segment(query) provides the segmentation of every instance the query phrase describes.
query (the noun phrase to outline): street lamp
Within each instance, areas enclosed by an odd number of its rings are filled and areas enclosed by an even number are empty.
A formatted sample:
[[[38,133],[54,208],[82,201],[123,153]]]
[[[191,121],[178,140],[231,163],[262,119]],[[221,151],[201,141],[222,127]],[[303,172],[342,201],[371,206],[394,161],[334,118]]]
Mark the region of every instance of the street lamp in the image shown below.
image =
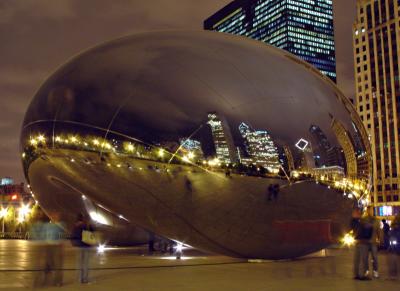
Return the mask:
[[[2,207],[0,211],[0,218],[2,218],[2,233],[4,233],[5,224],[5,220],[8,213],[8,208],[4,208]]]

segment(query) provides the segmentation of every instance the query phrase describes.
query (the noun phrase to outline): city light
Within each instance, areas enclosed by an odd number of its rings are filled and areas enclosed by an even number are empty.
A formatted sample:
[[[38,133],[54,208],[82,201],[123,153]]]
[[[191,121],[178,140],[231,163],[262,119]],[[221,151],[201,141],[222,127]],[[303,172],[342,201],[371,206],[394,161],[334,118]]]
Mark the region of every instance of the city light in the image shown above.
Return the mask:
[[[5,218],[7,216],[8,212],[8,208],[1,208],[0,213],[0,218]]]
[[[97,146],[98,145],[100,144],[99,140],[95,139],[93,140],[93,144]]]
[[[28,214],[29,214],[31,210],[29,206],[30,205],[21,205],[21,206],[19,210],[19,214],[24,217]]]
[[[341,241],[344,246],[351,246],[355,244],[355,239],[352,233],[352,232],[345,234],[343,238],[342,237]]]
[[[99,244],[97,248],[97,253],[102,254],[105,252],[105,245],[103,244]]]
[[[305,150],[309,143],[309,142],[302,138],[301,137],[295,145],[297,148],[303,151]]]
[[[164,158],[165,153],[166,152],[162,149],[159,149],[158,154],[158,156],[162,158],[163,156]]]
[[[108,225],[109,224],[106,218],[101,214],[94,211],[90,211],[92,212],[89,212],[89,214],[92,220],[96,222],[104,225]]]

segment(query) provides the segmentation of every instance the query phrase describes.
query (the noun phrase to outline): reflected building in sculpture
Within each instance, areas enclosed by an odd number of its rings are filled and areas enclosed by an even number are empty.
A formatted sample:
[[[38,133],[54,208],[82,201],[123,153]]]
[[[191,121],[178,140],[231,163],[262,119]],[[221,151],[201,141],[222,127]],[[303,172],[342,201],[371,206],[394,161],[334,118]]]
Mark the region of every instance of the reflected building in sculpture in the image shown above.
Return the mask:
[[[332,119],[332,129],[336,136],[342,149],[343,149],[346,163],[346,173],[350,178],[354,179],[357,175],[357,165],[356,154],[354,148],[353,143],[349,134],[340,122],[334,119]]]
[[[255,130],[249,127],[246,123],[242,122],[239,126],[239,131],[245,141],[246,148],[248,153],[251,158],[253,164],[258,166],[262,166],[270,171],[275,173],[279,171],[280,166],[277,149],[275,145],[267,131],[263,130]]]
[[[234,143],[230,129],[230,128],[225,119],[220,116],[215,112],[208,113],[208,124],[211,128],[215,149],[216,153],[216,157],[223,163],[228,164],[233,163],[237,161]]]
[[[365,191],[353,198],[338,195],[337,191],[354,187],[348,183],[348,175],[341,179],[339,167],[317,171],[325,176],[324,183],[316,183],[317,177],[309,173],[313,170],[310,125],[315,123],[323,130],[332,148],[349,145],[344,133],[353,136],[359,132],[361,142],[352,144],[353,152],[369,161],[370,153],[367,135],[360,119],[348,99],[314,67],[287,52],[253,40],[232,35],[206,31],[195,32],[169,31],[137,34],[105,43],[79,55],[58,69],[39,89],[28,108],[21,131],[21,156],[26,178],[41,206],[49,213],[57,211],[70,228],[78,213],[82,212],[91,217],[93,223],[115,244],[145,242],[147,231],[211,252],[236,257],[278,259],[298,257],[324,248],[347,232],[353,206]],[[248,144],[248,158],[274,162],[278,152],[289,169],[298,169],[305,151],[311,160],[303,162],[309,174],[299,175],[270,174],[236,162],[244,149],[243,142]],[[270,184],[279,184],[279,199],[273,203],[265,203],[265,192]],[[360,171],[350,170],[350,175],[363,187],[368,184],[368,175],[360,175]],[[268,129],[268,133],[242,127],[243,136],[239,129],[240,124],[252,125],[254,129]]]

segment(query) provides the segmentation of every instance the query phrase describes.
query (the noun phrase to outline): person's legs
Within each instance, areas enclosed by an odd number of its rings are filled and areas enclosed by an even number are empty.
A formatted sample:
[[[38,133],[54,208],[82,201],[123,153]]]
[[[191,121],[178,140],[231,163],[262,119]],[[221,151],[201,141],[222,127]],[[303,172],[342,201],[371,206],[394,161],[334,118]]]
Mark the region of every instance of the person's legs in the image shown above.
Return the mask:
[[[54,281],[54,285],[59,286],[61,286],[63,283],[63,269],[62,271],[63,265],[64,256],[63,249],[63,245],[61,244],[57,244],[55,247],[55,266],[54,264],[55,270]]]
[[[88,276],[89,268],[89,259],[90,249],[88,248],[82,248],[82,270],[81,283],[88,283],[89,279],[89,274]]]
[[[377,244],[373,243],[372,243],[370,247],[371,254],[372,258],[373,273],[374,277],[377,277],[378,275],[378,251]]]
[[[46,256],[45,273],[44,284],[47,285],[51,284],[51,277],[55,268],[55,246],[52,244],[48,244],[45,246],[46,250]]]
[[[360,276],[360,271],[359,273],[360,265],[360,244],[358,243],[356,243],[354,250],[353,268],[353,273],[355,278],[359,278]]]
[[[362,266],[361,272],[362,276],[365,276],[369,270],[369,244],[365,243],[362,243],[361,242],[360,247],[361,266]]]
[[[79,281],[80,283],[84,283],[85,279],[85,252],[86,252],[85,248],[81,247],[79,250],[79,268],[78,266],[79,272]]]

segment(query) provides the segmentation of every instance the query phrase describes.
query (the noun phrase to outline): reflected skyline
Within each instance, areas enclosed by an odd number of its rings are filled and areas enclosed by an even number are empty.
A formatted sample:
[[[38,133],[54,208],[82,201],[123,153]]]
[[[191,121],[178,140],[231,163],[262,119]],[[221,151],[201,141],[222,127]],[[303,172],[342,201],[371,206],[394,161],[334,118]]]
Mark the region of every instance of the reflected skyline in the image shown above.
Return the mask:
[[[368,196],[369,171],[362,173],[362,157],[369,162],[369,147],[364,128],[350,103],[331,82],[308,64],[281,50],[248,39],[211,32],[159,32],[139,34],[107,43],[82,54],[63,66],[39,89],[28,110],[21,133],[21,154],[27,179],[42,208],[59,210],[67,224],[76,217],[76,211],[87,211],[87,205],[93,205],[98,222],[112,221],[112,227],[107,229],[110,238],[119,231],[127,235],[117,243],[138,241],[135,230],[149,231],[212,252],[238,257],[267,258],[291,258],[320,249],[330,243],[325,234],[311,241],[315,228],[337,239],[346,230],[352,205],[365,202]],[[310,130],[312,124],[319,127],[329,143],[332,156],[341,152],[342,145],[347,145],[350,164],[346,159],[346,168],[339,164],[327,167],[315,160],[319,152],[326,149],[314,142]],[[284,235],[293,220],[306,228],[302,245]],[[280,191],[273,204],[265,198],[272,186]],[[270,68],[280,67],[280,75]],[[360,138],[357,143],[353,137],[359,133]],[[338,121],[332,128],[332,120]]]

